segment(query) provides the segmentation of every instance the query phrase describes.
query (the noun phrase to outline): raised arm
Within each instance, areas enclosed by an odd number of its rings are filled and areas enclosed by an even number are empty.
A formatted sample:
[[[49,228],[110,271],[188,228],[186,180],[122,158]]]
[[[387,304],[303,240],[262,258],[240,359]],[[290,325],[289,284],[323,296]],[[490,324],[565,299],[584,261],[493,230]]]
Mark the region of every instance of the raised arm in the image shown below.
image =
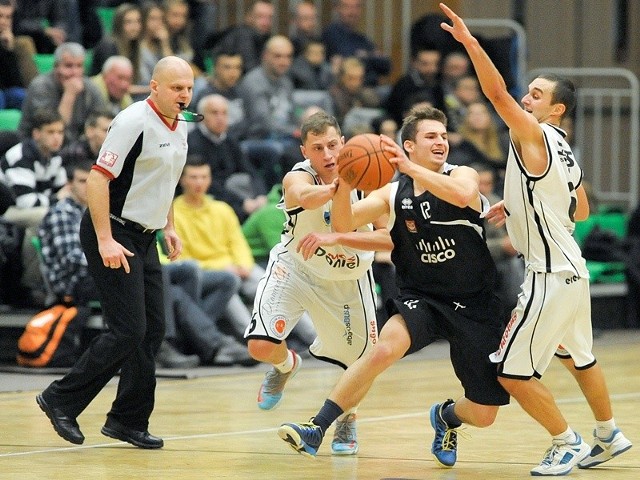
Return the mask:
[[[487,54],[470,32],[462,19],[443,3],[439,6],[453,24],[442,23],[440,26],[464,46],[472,62],[483,92],[493,105],[500,116],[511,130],[512,137],[521,143],[542,142],[542,130],[536,118],[524,110],[509,93],[503,78]]]

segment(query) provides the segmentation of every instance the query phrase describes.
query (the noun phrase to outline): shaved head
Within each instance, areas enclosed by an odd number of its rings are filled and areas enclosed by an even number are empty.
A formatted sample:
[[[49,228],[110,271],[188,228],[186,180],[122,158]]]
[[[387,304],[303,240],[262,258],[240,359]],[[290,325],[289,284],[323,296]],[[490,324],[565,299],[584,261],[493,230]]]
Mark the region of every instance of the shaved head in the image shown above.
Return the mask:
[[[166,80],[167,76],[179,75],[183,75],[188,71],[193,78],[193,72],[188,62],[176,56],[167,56],[159,60],[155,66],[152,75],[152,79],[158,81]]]

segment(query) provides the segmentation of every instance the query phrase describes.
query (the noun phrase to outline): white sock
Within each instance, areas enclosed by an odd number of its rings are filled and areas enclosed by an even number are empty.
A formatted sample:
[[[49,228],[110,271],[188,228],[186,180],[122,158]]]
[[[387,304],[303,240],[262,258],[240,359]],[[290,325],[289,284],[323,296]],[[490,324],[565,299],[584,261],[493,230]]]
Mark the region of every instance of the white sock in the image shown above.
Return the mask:
[[[274,364],[274,366],[278,371],[282,373],[286,373],[290,372],[293,368],[294,364],[294,358],[293,353],[291,350],[287,350],[288,353],[286,358],[285,361],[279,364]]]
[[[608,439],[613,433],[616,427],[615,421],[612,417],[610,420],[604,421],[596,421],[596,436],[603,440]]]
[[[571,428],[572,427],[568,427],[566,431],[558,435],[553,436],[553,439],[567,444],[573,444],[577,442],[577,437],[575,433]]]
[[[344,412],[337,420],[342,421],[346,420],[346,419],[349,415],[353,413],[354,415],[357,411],[357,406],[354,407]]]

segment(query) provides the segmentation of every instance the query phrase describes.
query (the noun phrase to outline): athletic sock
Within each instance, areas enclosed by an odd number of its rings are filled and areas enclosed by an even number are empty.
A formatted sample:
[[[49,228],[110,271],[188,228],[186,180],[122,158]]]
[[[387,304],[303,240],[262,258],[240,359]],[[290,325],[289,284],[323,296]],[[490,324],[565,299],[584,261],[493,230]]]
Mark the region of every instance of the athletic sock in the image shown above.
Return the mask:
[[[442,418],[445,422],[450,428],[457,428],[461,426],[462,422],[457,416],[454,410],[455,402],[446,406],[442,411]]]
[[[293,368],[294,364],[294,355],[292,351],[291,350],[287,350],[287,356],[284,362],[283,362],[279,364],[273,364],[274,367],[281,373],[286,373],[290,372]]]
[[[340,407],[334,402],[328,399],[327,399],[317,415],[313,418],[312,422],[320,427],[322,431],[323,435],[329,427],[343,412],[342,408]]]
[[[616,427],[615,421],[612,417],[610,420],[604,421],[596,421],[596,436],[603,440],[610,438],[614,431]]]
[[[553,436],[553,439],[567,444],[575,444],[577,441],[577,436],[573,430],[569,426],[566,431],[558,435]]]

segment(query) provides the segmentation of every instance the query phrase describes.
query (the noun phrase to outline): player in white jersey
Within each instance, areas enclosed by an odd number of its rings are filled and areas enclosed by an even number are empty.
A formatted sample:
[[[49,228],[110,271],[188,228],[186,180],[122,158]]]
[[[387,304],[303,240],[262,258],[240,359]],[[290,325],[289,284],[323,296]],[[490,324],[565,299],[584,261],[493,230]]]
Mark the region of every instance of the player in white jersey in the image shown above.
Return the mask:
[[[532,81],[522,101],[523,108],[511,97],[499,72],[461,19],[449,7],[439,4],[453,24],[441,23],[442,27],[464,46],[471,59],[483,91],[510,130],[511,143],[505,179],[505,199],[493,207],[487,218],[500,223],[506,218],[507,229],[514,247],[524,256],[527,270],[522,292],[504,333],[500,348],[490,357],[497,363],[500,382],[525,410],[553,436],[552,445],[544,455],[542,462],[530,471],[534,476],[566,475],[576,465],[583,468],[595,466],[629,449],[632,445],[615,425],[604,376],[591,351],[592,341],[590,310],[589,275],[579,249],[572,235],[576,220],[585,220],[589,213],[587,197],[582,182],[582,171],[578,166],[559,126],[561,120],[575,105],[575,88],[570,81],[551,75],[539,76]],[[597,420],[591,448],[570,427],[557,406],[551,393],[539,380],[556,352],[576,378]]]
[[[305,312],[309,313],[318,336],[309,349],[313,356],[346,368],[366,352],[377,340],[374,282],[371,267],[374,255],[371,246],[373,241],[376,250],[391,250],[392,244],[386,231],[373,231],[370,225],[357,231],[344,234],[333,233],[331,225],[331,200],[336,190],[338,173],[337,158],[344,141],[335,118],[323,112],[317,112],[304,121],[301,128],[302,152],[306,160],[295,165],[283,180],[283,199],[282,203],[286,216],[281,242],[272,249],[265,275],[259,285],[255,300],[252,320],[245,333],[252,358],[274,366],[267,373],[258,393],[258,407],[267,410],[275,408],[281,400],[285,383],[298,371],[301,361],[298,354],[287,348],[286,338]],[[334,454],[356,454],[358,447],[355,432],[355,408],[340,416],[332,448]],[[363,194],[354,193],[353,201]]]

